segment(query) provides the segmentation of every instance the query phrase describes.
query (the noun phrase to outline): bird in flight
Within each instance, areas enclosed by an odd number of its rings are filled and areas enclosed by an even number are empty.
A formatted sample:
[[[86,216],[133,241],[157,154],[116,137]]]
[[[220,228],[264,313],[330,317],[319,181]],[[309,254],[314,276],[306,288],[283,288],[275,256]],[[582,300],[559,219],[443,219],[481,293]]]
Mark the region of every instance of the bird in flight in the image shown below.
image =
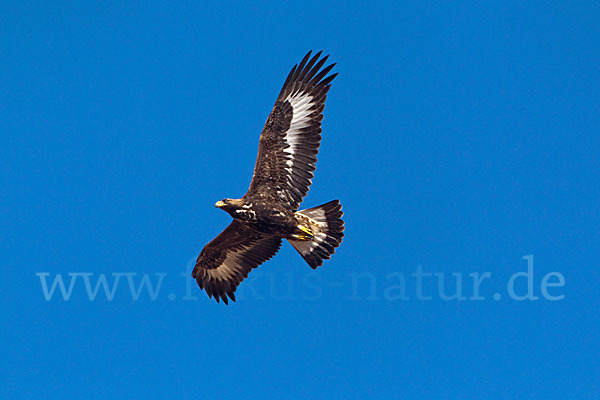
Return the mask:
[[[192,273],[198,284],[210,297],[228,304],[228,297],[234,301],[237,287],[252,269],[273,257],[279,249],[283,238],[287,240],[314,270],[332,255],[342,241],[344,228],[340,200],[334,200],[320,206],[298,211],[300,204],[307,193],[313,177],[321,138],[321,124],[326,96],[337,73],[329,74],[335,63],[323,68],[328,56],[321,57],[322,51],[312,56],[309,51],[301,62],[292,68],[284,83],[260,136],[258,155],[249,189],[241,199],[222,199],[214,205],[228,213],[234,218],[228,227],[202,249]]]

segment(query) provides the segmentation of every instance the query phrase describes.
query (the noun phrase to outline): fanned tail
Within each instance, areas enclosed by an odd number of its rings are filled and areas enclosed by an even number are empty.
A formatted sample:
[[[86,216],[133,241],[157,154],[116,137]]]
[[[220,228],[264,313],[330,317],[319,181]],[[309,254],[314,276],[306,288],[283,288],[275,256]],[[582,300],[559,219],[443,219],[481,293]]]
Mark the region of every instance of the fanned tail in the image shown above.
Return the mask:
[[[320,206],[300,211],[296,213],[309,218],[310,229],[312,232],[312,237],[307,240],[295,240],[287,239],[290,243],[313,269],[315,269],[323,264],[323,260],[330,258],[342,241],[344,228],[344,222],[341,218],[343,214],[339,200],[334,200]]]

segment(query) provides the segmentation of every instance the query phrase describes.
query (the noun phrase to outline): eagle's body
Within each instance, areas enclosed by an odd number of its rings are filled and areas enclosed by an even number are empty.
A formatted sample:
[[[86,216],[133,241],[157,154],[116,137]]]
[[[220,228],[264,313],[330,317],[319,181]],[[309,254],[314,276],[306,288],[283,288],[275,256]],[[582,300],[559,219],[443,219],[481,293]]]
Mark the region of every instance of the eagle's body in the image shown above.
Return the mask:
[[[287,239],[294,239],[294,234],[301,233],[298,227],[299,223],[295,213],[276,203],[269,202],[259,198],[247,202],[243,199],[226,199],[221,201],[226,205],[219,207],[231,215],[235,219],[247,224],[257,231],[268,234],[274,234]]]
[[[340,204],[337,200],[309,209],[298,211],[299,205],[309,189],[313,176],[320,140],[322,114],[326,97],[331,82],[337,74],[327,75],[335,64],[322,68],[327,57],[320,58],[321,52],[310,58],[310,51],[300,63],[293,68],[286,80],[260,137],[259,150],[252,180],[247,193],[241,199],[224,199],[215,204],[228,213],[235,219],[227,228],[204,248],[199,256],[192,274],[201,288],[206,290],[209,296],[228,303],[228,297],[235,301],[234,292],[241,281],[248,275],[249,271],[272,257],[279,249],[282,239],[287,239],[313,269],[321,265],[324,259],[328,259],[342,241],[344,226]]]

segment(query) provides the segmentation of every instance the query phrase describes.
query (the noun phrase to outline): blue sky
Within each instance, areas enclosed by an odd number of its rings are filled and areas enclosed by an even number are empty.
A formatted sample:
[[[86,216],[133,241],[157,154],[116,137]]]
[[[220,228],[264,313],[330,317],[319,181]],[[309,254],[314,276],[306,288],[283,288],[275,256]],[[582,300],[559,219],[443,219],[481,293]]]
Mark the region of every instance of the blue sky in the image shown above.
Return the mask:
[[[600,8],[596,2],[301,2],[206,3],[202,2],[68,2],[54,4],[14,1],[0,5],[0,183],[0,250],[3,275],[0,291],[2,307],[0,389],[3,398],[225,398],[590,399],[599,397],[599,200]],[[344,207],[347,228],[344,241],[332,259],[314,273],[287,243],[276,257],[253,272],[238,290],[239,301],[228,308],[211,300],[186,278],[186,270],[204,245],[228,224],[230,217],[212,206],[217,199],[243,196],[251,178],[261,129],[288,71],[310,49],[326,51],[339,72],[327,100],[317,172],[304,206],[311,207],[339,197]],[[530,283],[537,300],[514,300],[507,285],[512,275],[527,270],[531,261],[532,275],[515,278],[513,292],[524,296]],[[74,287],[66,300],[58,287],[47,300],[42,283],[51,286],[58,274]],[[102,275],[115,290],[110,300],[101,288],[91,301],[84,282],[93,289]],[[465,300],[444,300],[437,285],[443,281],[447,293],[454,293],[459,276]],[[473,299],[473,273],[490,274],[480,285],[480,300]],[[547,292],[562,299],[549,301],[542,293],[542,280],[550,273]],[[155,289],[154,296],[143,287],[135,297],[144,275]],[[417,282],[416,271],[434,274]]]

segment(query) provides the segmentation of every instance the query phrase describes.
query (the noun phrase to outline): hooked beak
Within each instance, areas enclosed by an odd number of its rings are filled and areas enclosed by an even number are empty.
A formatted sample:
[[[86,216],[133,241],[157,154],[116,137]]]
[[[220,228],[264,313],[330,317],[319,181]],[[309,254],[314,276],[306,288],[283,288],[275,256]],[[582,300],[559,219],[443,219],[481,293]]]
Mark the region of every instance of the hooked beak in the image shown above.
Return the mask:
[[[225,206],[226,205],[223,201],[219,200],[221,201],[216,202],[215,205],[216,208],[220,208]]]

